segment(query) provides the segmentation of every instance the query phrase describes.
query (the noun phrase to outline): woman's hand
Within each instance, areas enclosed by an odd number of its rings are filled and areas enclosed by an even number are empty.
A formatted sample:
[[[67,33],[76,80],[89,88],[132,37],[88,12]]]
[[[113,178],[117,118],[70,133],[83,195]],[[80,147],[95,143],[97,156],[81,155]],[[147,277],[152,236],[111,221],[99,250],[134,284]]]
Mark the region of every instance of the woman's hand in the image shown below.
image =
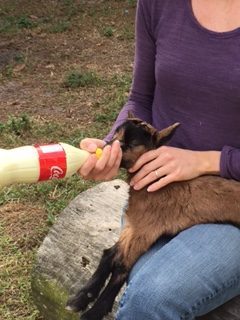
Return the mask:
[[[138,171],[132,179],[130,184],[135,190],[139,190],[148,185],[149,185],[147,190],[150,192],[155,191],[163,187],[172,182],[177,181],[189,180],[204,174],[219,174],[220,160],[220,152],[216,151],[208,151],[204,152],[194,151],[164,146],[155,150],[149,151],[141,156],[129,171],[130,172],[134,172]]]
[[[99,148],[103,149],[103,152],[99,160],[97,158],[95,154],[91,154],[87,160],[82,166],[79,171],[80,175],[87,180],[91,179],[96,180],[110,180],[117,175],[119,168],[122,156],[122,152],[121,150],[119,141],[115,141],[110,147],[110,145],[104,146],[106,145],[105,141],[97,139],[86,138],[81,141],[80,146],[81,149],[86,150],[91,153],[95,153],[96,149]]]

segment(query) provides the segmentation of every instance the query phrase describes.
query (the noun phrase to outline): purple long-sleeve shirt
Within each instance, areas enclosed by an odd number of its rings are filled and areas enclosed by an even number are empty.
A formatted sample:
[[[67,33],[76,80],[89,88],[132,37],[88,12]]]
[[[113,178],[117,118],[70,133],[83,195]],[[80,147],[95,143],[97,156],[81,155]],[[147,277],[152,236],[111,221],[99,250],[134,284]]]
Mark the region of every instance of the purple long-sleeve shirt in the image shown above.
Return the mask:
[[[240,180],[240,28],[227,32],[220,33],[208,30],[199,24],[193,13],[190,0],[138,0],[136,23],[136,46],[134,70],[132,87],[128,101],[121,111],[111,131],[106,140],[110,139],[116,127],[126,119],[129,109],[137,116],[150,123],[157,129],[160,129],[179,121],[181,125],[177,130],[170,143],[171,146],[200,151],[215,150],[221,151],[220,170],[221,176]]]

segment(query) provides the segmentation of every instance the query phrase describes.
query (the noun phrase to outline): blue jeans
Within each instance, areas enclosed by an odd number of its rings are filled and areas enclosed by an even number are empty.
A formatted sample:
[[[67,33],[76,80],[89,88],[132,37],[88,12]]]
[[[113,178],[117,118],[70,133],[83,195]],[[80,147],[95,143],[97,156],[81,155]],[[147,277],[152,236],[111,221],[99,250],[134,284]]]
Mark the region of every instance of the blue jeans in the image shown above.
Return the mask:
[[[139,259],[133,268],[130,275],[128,285],[122,297],[116,319],[119,320],[180,320],[195,319],[195,317],[206,314],[232,298],[240,294],[240,229],[230,225],[218,224],[197,225],[182,232],[173,238],[162,238],[146,253]]]

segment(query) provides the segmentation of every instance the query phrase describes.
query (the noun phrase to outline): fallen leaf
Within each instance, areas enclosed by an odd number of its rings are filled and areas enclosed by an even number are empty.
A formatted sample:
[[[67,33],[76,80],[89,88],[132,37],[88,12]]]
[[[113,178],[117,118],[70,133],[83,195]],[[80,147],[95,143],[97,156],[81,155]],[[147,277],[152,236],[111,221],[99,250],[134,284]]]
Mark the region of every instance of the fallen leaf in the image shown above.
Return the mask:
[[[17,65],[13,68],[13,72],[21,72],[24,68],[25,70],[26,65],[24,64],[19,64]]]

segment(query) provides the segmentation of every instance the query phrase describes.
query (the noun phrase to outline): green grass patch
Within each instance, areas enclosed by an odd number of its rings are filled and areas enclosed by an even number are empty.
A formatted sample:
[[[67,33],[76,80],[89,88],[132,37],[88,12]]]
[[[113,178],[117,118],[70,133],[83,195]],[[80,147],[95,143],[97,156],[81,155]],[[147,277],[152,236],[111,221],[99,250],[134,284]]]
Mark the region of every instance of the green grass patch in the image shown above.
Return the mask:
[[[99,81],[99,79],[97,75],[93,72],[87,71],[82,71],[72,70],[74,71],[70,71],[65,77],[63,84],[66,88],[74,88],[90,86],[96,85]]]
[[[13,75],[13,65],[11,64],[9,64],[3,68],[0,72],[0,81],[2,81],[6,79],[8,80],[12,80],[11,79]]]
[[[36,6],[40,5],[33,0],[32,5],[25,6],[18,3],[20,2],[16,0],[12,0],[10,1],[3,1],[3,3],[0,7],[0,33],[8,34],[6,33],[14,34],[19,32],[25,29],[33,29],[37,27],[41,28],[44,32],[55,33],[61,33],[70,29],[72,17],[73,18],[78,15],[81,16],[83,12],[82,4],[77,2],[76,0],[62,0],[58,1],[57,5],[53,2],[49,1],[41,4],[43,7],[43,14],[39,14],[38,7],[36,11]]]
[[[136,7],[137,3],[137,0],[127,0],[128,5],[131,7]]]
[[[16,21],[17,27],[21,29],[26,28],[24,29],[29,29],[33,28],[37,26],[37,23],[32,21],[29,17],[25,16],[21,16],[23,17],[19,17]]]
[[[14,147],[22,143],[23,139],[25,140],[27,137],[31,135],[32,129],[32,122],[29,116],[25,114],[24,114],[17,117],[13,116],[9,116],[8,120],[5,122],[0,122],[0,129],[1,147],[7,147],[9,148]]]
[[[113,36],[114,32],[113,28],[111,26],[107,26],[105,27],[104,27],[101,33],[104,35],[102,36],[108,37],[108,38]]]
[[[0,131],[3,132],[5,131],[19,136],[20,135],[26,132],[31,130],[31,121],[28,115],[22,114],[24,115],[22,115],[18,117],[9,117],[9,120],[5,123],[0,123]]]
[[[2,302],[0,308],[0,318],[6,320],[11,320],[15,319],[22,320],[39,320],[38,313],[33,305],[31,294],[30,282],[31,266],[33,261],[34,253],[33,251],[22,252],[14,243],[11,238],[5,235],[3,228],[0,223],[0,280],[1,278],[0,287],[0,299]],[[25,304],[25,308],[20,313],[18,307],[16,306]]]
[[[23,29],[32,29],[37,27],[39,23],[38,21],[34,21],[30,18],[24,15],[22,16],[16,16],[5,14],[7,15],[0,15],[0,33],[15,33]]]
[[[23,69],[27,66],[26,65],[25,63],[27,59],[23,53],[13,49],[14,50],[10,50],[2,54],[2,64],[0,67],[0,82],[5,82],[3,81],[11,80],[18,68]]]

